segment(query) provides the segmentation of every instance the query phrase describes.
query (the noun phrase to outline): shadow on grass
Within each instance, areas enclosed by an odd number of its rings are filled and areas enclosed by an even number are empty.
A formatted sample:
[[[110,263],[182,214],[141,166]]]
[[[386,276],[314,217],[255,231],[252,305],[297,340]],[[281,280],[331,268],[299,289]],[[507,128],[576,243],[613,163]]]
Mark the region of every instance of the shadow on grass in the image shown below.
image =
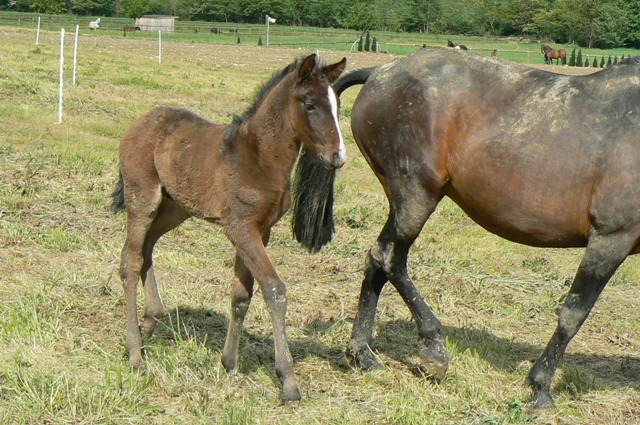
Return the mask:
[[[577,394],[583,394],[594,390],[630,387],[640,392],[640,358],[623,356],[608,356],[592,354],[570,353],[565,355],[560,368],[564,368],[565,374],[573,376],[559,382],[553,391],[567,391]],[[445,327],[445,335],[458,355],[471,350],[479,358],[489,363],[494,367],[510,373],[522,367],[523,362],[533,363],[542,352],[546,340],[537,345],[522,343],[515,340],[498,337],[485,329]],[[228,316],[211,310],[181,307],[171,311],[162,319],[150,344],[159,339],[164,342],[177,339],[178,332],[187,333],[189,337],[205,345],[211,352],[222,353],[228,324]],[[335,323],[316,320],[306,325],[303,338],[289,338],[290,349],[296,362],[311,358],[318,358],[327,361],[333,370],[348,374],[352,370],[345,358],[344,352],[345,346],[326,345],[319,336],[328,332]],[[416,366],[406,359],[417,356],[421,347],[414,322],[405,320],[396,320],[379,323],[373,349],[411,368]],[[272,335],[270,331],[271,323],[267,323],[270,332],[255,334],[243,329],[240,344],[239,373],[250,373],[263,368],[269,371],[274,383],[278,384],[274,366],[274,348]]]
[[[566,377],[557,384],[554,391],[569,391],[580,394],[595,390],[610,388],[623,388],[628,387],[640,392],[640,358],[628,356],[575,353],[566,353],[558,369],[564,369]],[[463,327],[461,328],[444,326],[444,331],[450,346],[454,346],[457,353],[473,352],[478,358],[487,362],[496,368],[509,372],[513,372],[521,368],[523,362],[529,363],[527,371],[542,353],[547,340],[541,340],[539,346],[519,342],[514,339],[501,338],[484,329]],[[378,325],[378,334],[374,348],[395,360],[408,365],[409,367],[416,366],[406,359],[417,355],[421,347],[414,321],[395,320]],[[403,340],[398,343],[398,337]]]
[[[152,338],[145,343],[150,346],[154,346],[155,341],[161,341],[163,345],[170,341],[180,339],[193,339],[199,343],[204,343],[206,348],[213,353],[221,354],[224,346],[229,320],[227,315],[207,309],[195,309],[183,306],[170,311],[159,322]],[[344,346],[329,346],[319,341],[318,335],[328,332],[333,323],[314,320],[304,327],[304,337],[298,338],[288,337],[289,347],[295,362],[310,358],[319,358],[327,361],[334,370],[346,372],[352,370],[344,355]],[[249,373],[264,368],[268,370],[275,382],[280,382],[276,378],[274,365],[275,361],[271,322],[263,324],[268,332],[258,334],[252,333],[243,328],[240,340],[239,365],[238,369],[240,373]]]

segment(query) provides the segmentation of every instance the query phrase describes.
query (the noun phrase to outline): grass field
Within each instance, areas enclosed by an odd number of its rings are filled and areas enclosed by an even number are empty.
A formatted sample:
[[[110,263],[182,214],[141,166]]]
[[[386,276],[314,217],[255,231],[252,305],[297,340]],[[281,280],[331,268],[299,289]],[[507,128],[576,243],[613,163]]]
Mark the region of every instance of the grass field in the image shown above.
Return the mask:
[[[0,26],[0,317],[0,423],[70,423],[449,424],[558,423],[563,424],[640,423],[640,327],[638,319],[640,263],[631,257],[614,276],[583,328],[571,343],[553,385],[557,411],[528,412],[525,407],[530,395],[522,382],[555,328],[556,316],[583,250],[538,250],[510,243],[484,232],[446,199],[430,220],[410,255],[410,272],[424,297],[444,324],[451,361],[449,375],[439,385],[415,373],[420,342],[409,312],[394,289],[386,286],[379,305],[374,346],[385,367],[367,374],[350,367],[343,356],[356,308],[364,257],[386,219],[386,201],[377,181],[354,145],[349,128],[349,113],[358,89],[350,89],[343,97],[341,125],[347,141],[348,163],[338,174],[336,208],[337,233],[333,243],[314,256],[309,255],[292,240],[288,214],[274,229],[268,253],[288,288],[288,334],[303,401],[288,407],[278,402],[270,318],[258,293],[245,322],[238,372],[227,374],[219,361],[229,316],[232,249],[219,229],[194,219],[164,238],[156,248],[156,274],[168,313],[146,346],[145,366],[138,373],[129,371],[123,349],[125,331],[122,288],[117,272],[125,221],[106,210],[117,175],[117,145],[120,137],[134,119],[158,104],[187,107],[212,120],[226,122],[250,105],[255,88],[276,71],[307,50],[166,41],[161,65],[157,60],[157,42],[150,40],[83,34],[79,41],[77,86],[70,85],[72,48],[66,48],[64,122],[57,125],[58,33],[44,32],[36,49],[34,31]],[[348,52],[348,70],[390,61],[395,56]],[[340,59],[345,52],[320,51],[326,62]]]
[[[391,54],[404,55],[414,52],[425,44],[429,46],[446,46],[448,38],[465,45],[479,54],[489,54],[496,48],[499,56],[512,61],[531,64],[543,64],[543,57],[540,51],[540,43],[548,44],[557,49],[565,49],[569,57],[574,49],[578,52],[581,47],[584,61],[588,56],[592,65],[594,56],[598,58],[598,65],[604,56],[605,63],[609,56],[627,57],[639,55],[637,50],[625,48],[618,48],[605,50],[581,46],[557,44],[547,40],[540,40],[512,37],[488,37],[379,31],[372,31],[371,36],[376,38],[380,49]],[[196,43],[237,44],[257,46],[259,42],[266,43],[266,25],[192,21],[177,19],[174,33],[166,33],[162,36],[167,40]],[[354,45],[360,35],[358,31],[347,29],[304,27],[293,27],[276,24],[271,24],[270,31],[270,47],[299,47],[305,49],[318,49],[344,51],[354,50]],[[98,17],[91,17],[71,15],[39,15],[35,13],[20,13],[0,11],[0,26],[6,25],[34,30],[37,28],[38,17],[41,17],[41,27],[48,31],[58,31],[63,27],[73,32],[77,23],[81,35],[93,35],[87,24]],[[101,17],[99,33],[113,37],[126,37],[122,27],[134,25],[134,19],[110,17]],[[143,32],[127,33],[127,37],[152,40],[157,38],[157,32]],[[210,32],[212,28],[218,31],[214,34]]]

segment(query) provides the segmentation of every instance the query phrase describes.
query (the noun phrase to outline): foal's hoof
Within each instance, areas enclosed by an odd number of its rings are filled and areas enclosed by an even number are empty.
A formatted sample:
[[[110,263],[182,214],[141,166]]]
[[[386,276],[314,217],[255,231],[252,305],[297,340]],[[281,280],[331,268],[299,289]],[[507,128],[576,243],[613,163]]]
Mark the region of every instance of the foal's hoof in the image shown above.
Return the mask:
[[[230,373],[237,369],[237,359],[233,358],[227,358],[227,357],[223,355],[221,359],[221,362],[227,373]]]
[[[422,348],[419,353],[422,367],[427,375],[438,381],[443,380],[448,370],[449,362],[449,356],[441,340],[433,340],[428,343],[427,347]]]
[[[288,386],[283,386],[283,388],[280,396],[281,400],[284,404],[294,404],[302,399],[297,385],[293,384]]]
[[[350,342],[345,353],[348,360],[353,366],[365,371],[379,368],[382,366],[370,348],[368,344],[355,344]]]
[[[141,355],[130,355],[129,353],[129,364],[132,370],[134,371],[138,371],[142,365],[142,359]]]

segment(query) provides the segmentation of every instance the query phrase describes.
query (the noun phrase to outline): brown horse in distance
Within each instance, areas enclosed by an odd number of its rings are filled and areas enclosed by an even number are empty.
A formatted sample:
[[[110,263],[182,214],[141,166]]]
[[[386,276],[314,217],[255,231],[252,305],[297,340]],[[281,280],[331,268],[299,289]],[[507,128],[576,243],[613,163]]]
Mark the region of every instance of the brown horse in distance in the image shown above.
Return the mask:
[[[559,60],[562,65],[566,65],[566,51],[561,49],[556,50],[546,45],[541,45],[541,51],[544,55],[545,59],[545,63],[552,64],[555,58],[557,65]]]
[[[379,364],[371,348],[376,309],[383,286],[390,280],[408,306],[416,322],[423,347],[419,352],[424,369],[438,377],[444,376],[449,364],[442,325],[418,292],[406,268],[410,248],[442,198],[447,196],[483,228],[511,241],[532,246],[561,248],[587,247],[559,315],[555,332],[528,375],[527,384],[533,390],[532,407],[552,407],[551,381],[571,339],[576,335],[612,275],[627,257],[640,252],[640,66],[640,59],[632,59],[590,76],[564,76],[487,56],[464,54],[445,48],[428,48],[380,67],[357,70],[341,77],[334,85],[337,95],[354,84],[364,84],[352,108],[351,124],[355,141],[385,190],[390,209],[388,219],[367,257],[359,303],[347,354],[354,364],[366,370]]]
[[[346,162],[344,143],[337,122],[337,99],[331,86],[345,68],[346,59],[329,66],[321,66],[314,54],[287,66],[262,87],[253,106],[229,125],[214,124],[187,110],[163,107],[154,109],[138,120],[127,130],[120,143],[120,178],[113,196],[112,210],[127,212],[127,232],[121,260],[120,274],[124,284],[127,332],[126,347],[131,367],[137,368],[142,362],[142,335],[148,338],[153,332],[158,318],[164,314],[153,270],[153,249],[159,238],[192,216],[220,225],[236,250],[229,328],[222,356],[223,366],[229,371],[237,367],[239,338],[243,322],[253,294],[254,278],[259,285],[273,322],[276,371],[282,383],[282,401],[300,400],[300,395],[293,372],[293,361],[289,350],[285,331],[286,289],[265,251],[271,228],[290,207],[290,175],[302,148],[304,154],[298,163],[317,162],[324,168],[336,169]],[[140,328],[137,317],[136,294],[139,279],[144,286],[145,304],[144,319]],[[313,241],[315,250],[328,240]]]
[[[447,47],[453,48],[455,49],[468,50],[468,47],[465,45],[461,44],[457,44],[452,41],[453,40],[448,40],[447,45]]]

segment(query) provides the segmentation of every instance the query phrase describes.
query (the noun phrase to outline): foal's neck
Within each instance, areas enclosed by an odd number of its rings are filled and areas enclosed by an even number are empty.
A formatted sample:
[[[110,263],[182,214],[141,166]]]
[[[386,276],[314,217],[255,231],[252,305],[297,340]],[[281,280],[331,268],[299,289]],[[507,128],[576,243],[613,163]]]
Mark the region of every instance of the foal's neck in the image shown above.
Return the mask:
[[[253,143],[260,165],[270,172],[280,172],[288,179],[299,152],[301,142],[297,138],[290,117],[290,109],[292,105],[290,97],[289,85],[284,81],[268,93],[255,113],[247,122],[247,131]]]

